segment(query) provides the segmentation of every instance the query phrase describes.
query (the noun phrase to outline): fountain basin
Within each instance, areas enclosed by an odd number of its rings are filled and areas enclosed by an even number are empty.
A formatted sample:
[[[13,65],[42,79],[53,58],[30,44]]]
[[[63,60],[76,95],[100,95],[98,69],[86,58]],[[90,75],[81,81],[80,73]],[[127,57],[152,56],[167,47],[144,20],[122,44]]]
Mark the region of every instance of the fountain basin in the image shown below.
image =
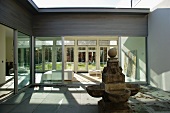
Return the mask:
[[[87,86],[86,89],[89,95],[93,97],[102,97],[104,93],[104,88],[100,88],[102,87],[99,85],[90,85],[92,86]]]
[[[131,91],[127,89],[123,89],[125,90],[121,90],[107,91],[105,92],[107,97],[111,102],[116,103],[123,103],[127,101],[128,101],[129,98],[131,94]]]
[[[131,95],[129,96],[133,96],[135,95],[139,92],[140,88],[140,85],[138,84],[134,84],[126,83],[127,90],[128,88],[131,92]]]

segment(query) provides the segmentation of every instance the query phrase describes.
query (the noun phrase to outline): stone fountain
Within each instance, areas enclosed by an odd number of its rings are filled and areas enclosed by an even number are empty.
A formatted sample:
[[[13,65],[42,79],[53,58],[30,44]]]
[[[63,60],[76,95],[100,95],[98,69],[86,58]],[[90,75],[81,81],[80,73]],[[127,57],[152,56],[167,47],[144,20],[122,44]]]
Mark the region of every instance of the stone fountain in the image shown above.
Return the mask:
[[[141,87],[137,84],[135,84],[125,83],[125,76],[122,72],[122,68],[119,65],[119,61],[115,57],[117,54],[117,52],[115,48],[113,48],[108,51],[108,53],[109,57],[107,63],[107,67],[104,67],[102,74],[102,83],[99,85],[94,85],[86,87],[86,89],[89,95],[90,95],[93,97],[102,97],[102,99],[98,102],[99,112],[100,113],[130,113],[132,112],[130,104],[127,102],[130,96],[137,94],[140,88]]]

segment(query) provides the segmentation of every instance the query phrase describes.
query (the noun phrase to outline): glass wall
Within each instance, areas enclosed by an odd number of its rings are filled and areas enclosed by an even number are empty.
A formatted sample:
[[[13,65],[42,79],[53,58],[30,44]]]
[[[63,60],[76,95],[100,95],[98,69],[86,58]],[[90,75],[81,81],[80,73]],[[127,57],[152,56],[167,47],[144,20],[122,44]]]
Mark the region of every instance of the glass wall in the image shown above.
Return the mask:
[[[108,53],[107,55],[109,49],[114,47],[118,48],[118,44],[117,43],[118,37],[111,37],[111,36],[106,38],[93,36],[94,37],[88,37],[92,40],[87,40],[87,37],[71,37],[72,36],[68,37],[64,37],[64,43],[63,41],[64,51],[64,80],[70,80],[75,79],[73,75],[75,71],[76,72],[80,73],[85,72],[88,74],[89,70],[93,70],[95,73],[95,70],[103,70],[104,66],[106,66],[108,55]],[[35,61],[36,83],[49,83],[47,84],[56,83],[60,83],[62,80],[62,57],[63,59],[62,53],[63,55],[62,48],[62,42],[61,37],[36,37],[35,40]]]
[[[35,40],[35,78],[36,83],[42,83],[46,84],[61,83],[62,81],[62,44],[61,37],[36,37]]]
[[[18,32],[18,89],[20,89],[28,85],[29,85],[30,81],[30,37],[22,33]]]
[[[123,73],[125,74],[126,78],[126,82],[137,82],[141,81],[142,82],[146,82],[146,48],[145,37],[122,37],[120,38],[121,42],[121,65],[123,69]]]

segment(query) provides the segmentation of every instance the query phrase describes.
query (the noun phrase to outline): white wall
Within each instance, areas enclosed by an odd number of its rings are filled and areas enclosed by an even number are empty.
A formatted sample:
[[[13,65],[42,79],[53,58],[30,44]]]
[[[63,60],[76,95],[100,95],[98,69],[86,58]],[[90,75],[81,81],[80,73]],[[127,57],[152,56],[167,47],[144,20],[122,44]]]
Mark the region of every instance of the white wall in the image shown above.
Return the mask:
[[[149,79],[151,85],[162,89],[166,91],[170,91],[170,81],[169,83],[170,77],[170,8],[168,9],[169,8],[162,9],[164,8],[158,8],[149,14],[148,19],[148,64],[149,70],[148,68],[149,73],[150,81]]]
[[[6,52],[6,61],[9,62],[13,62],[13,37],[7,37],[6,40],[6,49],[7,47]]]
[[[135,78],[141,81],[146,81],[146,54],[145,49],[146,51],[145,44],[145,37],[121,37],[121,48],[123,51],[122,51],[121,52],[121,65],[124,71],[124,52],[122,52],[125,51],[126,52],[130,51],[131,50],[136,50],[137,52],[137,60],[136,64],[137,62],[136,68],[137,66],[136,70],[137,69],[136,77],[138,78]]]
[[[0,27],[0,84],[1,84],[5,82],[6,68],[6,42],[5,33],[5,29],[1,24]]]

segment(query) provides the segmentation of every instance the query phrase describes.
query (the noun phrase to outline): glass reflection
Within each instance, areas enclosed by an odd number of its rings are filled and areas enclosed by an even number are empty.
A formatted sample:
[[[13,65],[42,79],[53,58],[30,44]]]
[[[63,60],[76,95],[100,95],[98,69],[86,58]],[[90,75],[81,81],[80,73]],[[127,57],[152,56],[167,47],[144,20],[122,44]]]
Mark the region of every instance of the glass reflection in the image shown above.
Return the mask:
[[[30,81],[30,37],[22,33],[18,32],[18,88],[20,89],[28,85],[29,85]]]

